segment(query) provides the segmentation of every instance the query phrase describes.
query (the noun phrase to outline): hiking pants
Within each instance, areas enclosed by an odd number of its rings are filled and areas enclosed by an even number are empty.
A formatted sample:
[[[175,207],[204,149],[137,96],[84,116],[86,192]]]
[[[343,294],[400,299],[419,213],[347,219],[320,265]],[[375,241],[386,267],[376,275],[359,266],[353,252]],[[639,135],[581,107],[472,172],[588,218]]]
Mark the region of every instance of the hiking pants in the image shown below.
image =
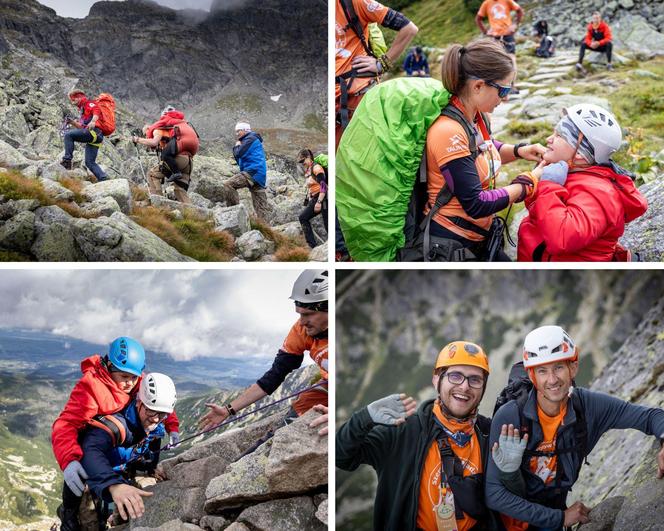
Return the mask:
[[[254,209],[258,218],[265,222],[269,221],[271,208],[268,202],[265,189],[255,182],[248,172],[241,172],[228,179],[225,183],[227,189],[226,192],[228,206],[233,206],[239,204],[239,195],[237,190],[245,187],[249,189],[251,196]]]
[[[62,500],[62,513],[59,515],[61,519],[61,531],[78,531],[80,525],[78,517],[79,509],[82,498],[74,494],[65,482],[63,485]]]
[[[161,159],[164,164],[168,167],[168,171],[164,171],[162,168],[162,172],[169,175],[176,172],[177,167],[177,163],[176,158],[178,153],[177,140],[176,138],[172,138],[166,145],[161,154]]]
[[[75,142],[86,143],[85,150],[85,166],[94,174],[98,181],[105,181],[108,177],[100,166],[96,163],[99,147],[103,141],[103,135],[99,128],[94,128],[91,131],[87,129],[72,129],[67,131],[64,136],[65,154],[62,160],[71,161],[73,157]]]
[[[579,58],[578,63],[581,64],[583,60],[584,56],[586,50],[603,53],[606,53],[607,57],[607,62],[610,63],[612,62],[612,43],[610,42],[604,45],[598,47],[594,49],[589,47],[583,40],[580,49]]]
[[[192,204],[187,192],[190,182],[190,176],[193,169],[193,162],[191,158],[185,155],[178,155],[175,159],[176,162],[175,166],[182,174],[181,178],[174,182],[174,192],[177,200],[185,204]],[[162,185],[166,176],[162,171],[160,163],[149,170],[147,175],[149,191],[152,194],[163,196]]]
[[[514,35],[506,35],[502,36],[494,36],[494,39],[501,41],[506,51],[511,54],[515,54],[516,49],[516,45]]]
[[[315,213],[314,210],[319,194],[310,197],[306,206],[299,216],[299,221],[302,227],[304,235],[308,245],[312,248],[317,247],[317,242],[312,229],[310,221],[311,219],[320,214],[323,216],[323,220],[324,226],[327,232],[327,212],[326,201],[323,201],[322,207],[320,213]]]

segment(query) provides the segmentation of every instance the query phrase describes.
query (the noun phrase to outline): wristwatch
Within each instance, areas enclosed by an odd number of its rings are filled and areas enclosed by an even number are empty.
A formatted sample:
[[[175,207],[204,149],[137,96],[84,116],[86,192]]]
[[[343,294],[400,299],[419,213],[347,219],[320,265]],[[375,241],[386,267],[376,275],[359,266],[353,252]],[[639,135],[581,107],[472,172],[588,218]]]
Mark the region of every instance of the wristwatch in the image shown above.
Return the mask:
[[[227,410],[231,416],[233,416],[237,414],[235,410],[232,406],[231,403],[229,403],[225,406],[227,409]]]
[[[526,144],[528,143],[522,142],[515,145],[513,151],[515,158],[523,158],[518,154],[518,150],[522,147],[523,147],[529,144]]]

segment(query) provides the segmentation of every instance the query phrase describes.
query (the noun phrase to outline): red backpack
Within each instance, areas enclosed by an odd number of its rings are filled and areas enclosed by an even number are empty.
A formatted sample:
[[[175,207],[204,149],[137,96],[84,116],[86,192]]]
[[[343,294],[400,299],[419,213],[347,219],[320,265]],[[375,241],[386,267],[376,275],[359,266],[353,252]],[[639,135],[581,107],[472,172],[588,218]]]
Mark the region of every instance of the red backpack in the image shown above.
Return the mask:
[[[111,94],[105,93],[101,93],[95,101],[100,110],[100,116],[96,124],[102,132],[104,136],[108,136],[114,133],[116,128],[115,115],[115,101]]]

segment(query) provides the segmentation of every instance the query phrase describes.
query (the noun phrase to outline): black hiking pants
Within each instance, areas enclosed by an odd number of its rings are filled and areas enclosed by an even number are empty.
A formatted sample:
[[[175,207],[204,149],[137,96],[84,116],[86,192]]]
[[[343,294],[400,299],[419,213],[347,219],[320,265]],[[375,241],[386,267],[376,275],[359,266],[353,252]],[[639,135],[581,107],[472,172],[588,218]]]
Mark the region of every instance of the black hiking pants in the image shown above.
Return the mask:
[[[78,518],[78,514],[82,498],[74,494],[65,482],[63,485],[62,502],[62,511],[58,511],[58,515],[61,520],[61,531],[79,531],[80,527]]]
[[[604,45],[598,47],[594,49],[590,47],[583,41],[582,41],[580,49],[579,58],[578,63],[581,64],[583,60],[586,50],[603,53],[606,53],[608,63],[612,63],[612,43],[610,42]]]
[[[323,216],[323,221],[326,232],[328,227],[327,221],[328,221],[326,201],[323,201],[320,213],[315,213],[314,208],[316,204],[319,194],[310,197],[306,206],[299,216],[299,221],[302,227],[304,235],[308,245],[312,248],[316,247],[317,243],[311,225],[310,220],[320,214]]]

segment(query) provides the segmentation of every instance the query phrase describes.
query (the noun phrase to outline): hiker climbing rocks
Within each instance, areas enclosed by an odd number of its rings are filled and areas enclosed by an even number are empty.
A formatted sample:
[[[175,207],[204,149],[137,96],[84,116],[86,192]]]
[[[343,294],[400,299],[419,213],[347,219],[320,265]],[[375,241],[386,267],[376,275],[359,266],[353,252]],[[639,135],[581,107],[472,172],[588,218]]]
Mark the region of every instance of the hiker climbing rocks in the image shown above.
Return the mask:
[[[78,436],[95,416],[113,414],[123,409],[130,401],[135,392],[145,365],[145,352],[139,342],[131,338],[122,336],[117,338],[110,344],[108,354],[103,357],[96,355],[84,359],[81,364],[82,377],[75,385],[65,406],[53,424],[51,436],[53,451],[58,464],[64,473],[63,498],[63,509],[59,510],[63,531],[69,531],[77,528],[68,526],[67,522],[74,522],[87,477],[81,463],[83,453]],[[174,413],[168,417],[165,425],[172,443],[179,439],[179,423],[177,417]]]
[[[121,520],[125,521],[141,517],[144,512],[143,497],[153,496],[151,492],[147,492],[131,484],[139,470],[147,475],[153,475],[159,459],[161,440],[165,435],[164,420],[173,413],[177,397],[174,383],[167,375],[159,373],[147,373],[141,382],[137,396],[122,412],[111,415],[96,417],[83,436],[81,444],[83,451],[82,464],[88,476],[88,487],[96,499],[104,504],[113,502]],[[107,515],[102,512],[100,521],[105,523]]]
[[[305,148],[298,153],[298,163],[303,166],[305,179],[308,190],[305,200],[305,209],[299,214],[299,219],[307,244],[312,248],[316,247],[317,242],[312,229],[310,220],[314,217],[320,214],[327,232],[327,187],[326,174],[324,168],[319,164],[314,161],[314,157],[312,151]]]
[[[622,136],[621,128],[614,115],[594,104],[578,104],[563,110],[564,115],[548,139],[542,163],[525,177],[538,181],[535,192],[524,201],[529,213],[519,227],[517,253],[519,261],[631,261],[631,254],[617,242],[625,231],[625,224],[643,215],[648,207],[646,199],[635,186],[631,175],[612,161],[609,157],[621,147]]]
[[[284,381],[287,375],[301,366],[306,350],[319,367],[321,379],[328,380],[328,272],[324,270],[304,270],[295,281],[290,299],[294,300],[296,311],[299,315],[299,319],[292,327],[276,357],[271,368],[258,380],[225,406],[216,405],[211,403],[205,404],[210,410],[200,419],[201,429],[207,429],[219,424],[243,409],[275,391]],[[292,404],[286,418],[300,416],[317,404],[327,406],[327,384],[324,385],[301,394]]]
[[[335,111],[337,116],[335,136],[337,148],[343,131],[350,120],[354,111],[365,93],[378,81],[381,74],[389,69],[406,48],[419,29],[401,13],[389,8],[374,0],[336,0],[335,16],[336,30],[335,59]],[[390,48],[384,53],[377,57],[371,46],[369,32],[369,23],[375,23],[398,32]]]
[[[438,240],[435,260],[453,261],[478,260],[509,261],[502,249],[502,224],[494,215],[514,203],[522,201],[534,191],[535,183],[527,177],[522,177],[502,188],[496,188],[495,180],[502,165],[520,158],[538,162],[546,149],[541,145],[505,144],[492,138],[487,113],[491,113],[502,101],[507,101],[516,74],[511,56],[495,41],[480,39],[472,42],[466,47],[456,44],[450,46],[443,57],[442,66],[443,85],[452,95],[449,103],[427,132],[426,147],[428,201],[423,212],[430,220],[429,233]]]
[[[530,332],[525,339],[521,364],[515,364],[510,375],[510,385],[500,395],[507,400],[494,415],[491,427],[492,456],[489,461],[486,479],[486,500],[488,506],[502,514],[503,522],[508,530],[543,529],[559,530],[575,524],[588,522],[589,509],[580,500],[567,508],[567,495],[578,478],[582,463],[604,433],[612,429],[636,429],[664,441],[664,411],[623,401],[605,394],[576,387],[574,380],[579,370],[579,350],[570,336],[560,326],[542,326]],[[520,494],[506,487],[500,479],[515,476],[514,484],[521,482]],[[658,478],[664,477],[664,447],[657,454]],[[525,433],[527,437],[526,445],[518,438]]]
[[[429,64],[426,56],[420,46],[413,48],[406,57],[403,64],[403,68],[407,76],[422,77],[428,77],[430,74]]]
[[[488,436],[492,420],[478,414],[478,408],[486,389],[490,370],[487,356],[479,345],[465,341],[456,341],[444,346],[435,361],[432,382],[437,398],[423,402],[418,409],[413,398],[395,394],[377,400],[355,413],[339,429],[336,436],[336,467],[353,472],[362,464],[370,464],[379,475],[374,505],[373,528],[377,530],[405,531],[419,529],[426,531],[448,530],[495,529],[496,517],[488,511],[484,499],[484,478],[489,453]]]
[[[171,181],[174,185],[174,192],[177,200],[185,204],[192,204],[187,192],[191,182],[191,175],[193,171],[193,159],[199,148],[199,140],[198,135],[192,126],[185,119],[184,113],[168,105],[162,112],[158,121],[144,128],[145,138],[132,135],[132,143],[145,145],[159,153],[160,163],[150,169],[147,176],[149,190],[151,194],[163,196],[162,185]]]
[[[66,170],[71,170],[75,142],[85,143],[85,165],[91,171],[98,181],[105,181],[109,177],[96,162],[99,149],[105,137],[113,133],[115,129],[114,109],[115,103],[109,94],[102,94],[98,100],[89,100],[83,91],[76,89],[69,92],[69,100],[76,105],[80,112],[79,120],[68,119],[67,124],[72,127],[64,131],[64,141],[65,151],[61,164]],[[101,103],[106,109],[102,114]]]
[[[587,31],[585,36],[581,43],[578,62],[575,66],[578,71],[585,74],[586,72],[582,65],[584,56],[586,50],[603,53],[607,54],[607,69],[612,71],[612,35],[611,30],[607,23],[602,20],[600,13],[597,11],[592,14],[591,20],[587,27]]]
[[[271,208],[267,199],[266,189],[267,171],[266,158],[261,135],[251,130],[250,124],[245,122],[238,122],[235,127],[235,132],[237,140],[233,149],[233,155],[240,168],[240,172],[236,174],[225,182],[227,193],[227,202],[229,206],[239,204],[239,198],[238,189],[246,187],[250,190],[253,206],[257,217],[267,223],[270,218]]]
[[[512,0],[484,0],[480,6],[475,19],[477,25],[482,33],[502,42],[503,45],[508,53],[514,54],[516,50],[514,35],[520,22],[524,15],[524,11],[517,3]],[[489,26],[488,30],[484,25],[483,18],[488,18]],[[516,12],[516,22],[512,17],[512,12]]]

